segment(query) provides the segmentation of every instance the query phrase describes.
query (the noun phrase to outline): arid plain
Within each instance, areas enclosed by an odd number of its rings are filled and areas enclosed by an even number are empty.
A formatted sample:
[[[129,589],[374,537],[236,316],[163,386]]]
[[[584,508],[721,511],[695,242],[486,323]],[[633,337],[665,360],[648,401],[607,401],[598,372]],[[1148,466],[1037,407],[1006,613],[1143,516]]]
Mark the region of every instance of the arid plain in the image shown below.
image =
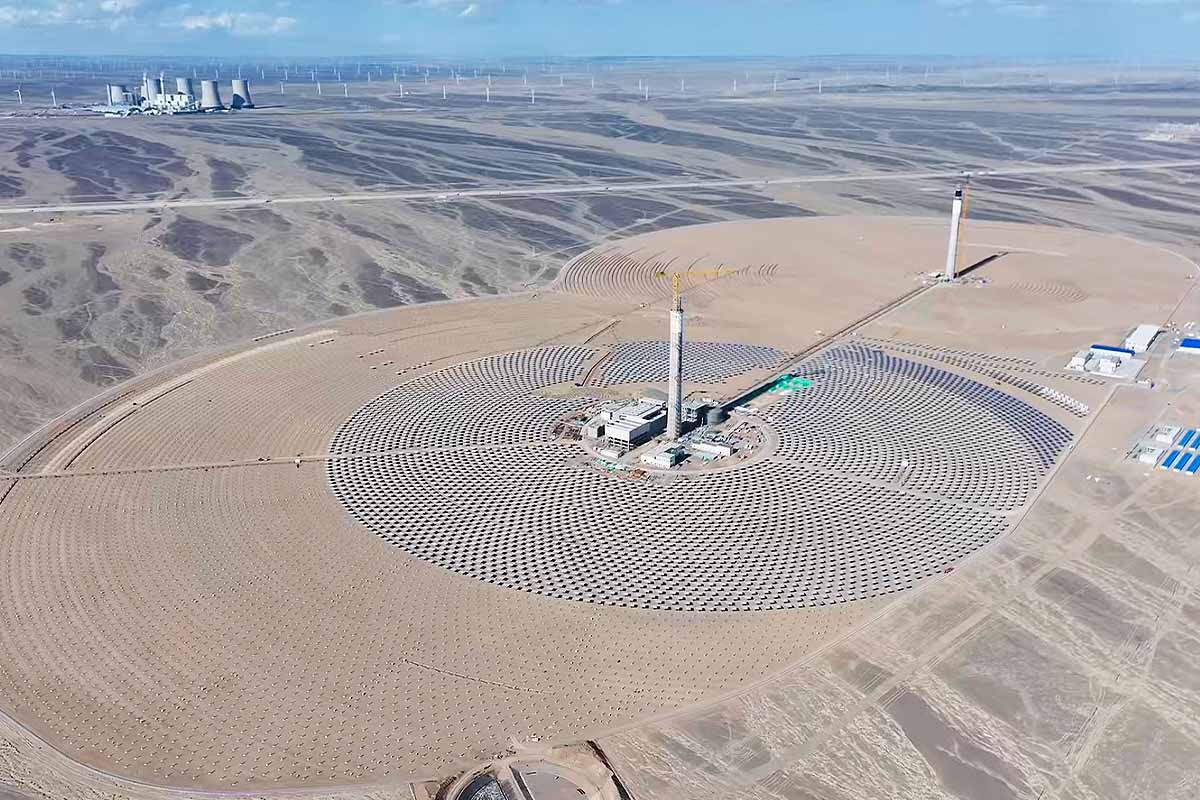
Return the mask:
[[[461,88],[351,99],[259,95],[259,112],[192,119],[0,118],[11,144],[0,291],[5,445],[83,403],[12,451],[1,466],[0,542],[9,558],[0,620],[6,627],[0,789],[23,797],[188,797],[189,789],[418,798],[469,765],[537,741],[595,740],[632,797],[1191,797],[1196,791],[1200,696],[1186,666],[1198,646],[1195,505],[1189,479],[1130,466],[1123,455],[1150,423],[1194,415],[1197,369],[1161,343],[1148,368],[1153,390],[1061,372],[1072,352],[1146,321],[1183,325],[1197,318],[1194,203],[1200,146],[1152,137],[1161,124],[1195,121],[1189,86],[1108,86],[1082,80],[1013,90],[1014,77],[971,73],[975,87],[858,82],[821,88],[801,69],[778,89],[756,63],[757,83],[726,90],[723,64],[657,82],[677,90],[638,98],[628,69],[594,92],[583,74],[546,82],[533,105],[514,87],[490,104]],[[446,448],[418,440],[377,453],[336,452],[330,441],[356,410],[391,388],[507,352],[600,348],[664,336],[662,264],[738,267],[739,275],[689,288],[690,336],[809,354],[832,375],[859,352],[998,398],[1010,396],[1067,445],[1026,475],[947,438],[965,467],[914,476],[804,463],[785,414],[772,467],[799,466],[856,490],[934,504],[988,532],[938,558],[936,576],[916,562],[903,592],[837,596],[832,605],[735,614],[660,612],[592,605],[451,572],[376,540],[328,490],[339,463],[385,463]],[[926,286],[922,274],[941,267],[948,195],[962,170],[974,172],[967,261],[988,261],[966,285]],[[520,424],[463,452],[520,475],[523,452],[548,452],[547,431]],[[702,389],[732,394],[767,374],[748,371]],[[1083,414],[1031,391],[1030,380],[1088,406]],[[911,422],[937,441],[936,414],[918,402]],[[1000,430],[979,447],[1018,447]],[[462,195],[520,186],[508,196]]]

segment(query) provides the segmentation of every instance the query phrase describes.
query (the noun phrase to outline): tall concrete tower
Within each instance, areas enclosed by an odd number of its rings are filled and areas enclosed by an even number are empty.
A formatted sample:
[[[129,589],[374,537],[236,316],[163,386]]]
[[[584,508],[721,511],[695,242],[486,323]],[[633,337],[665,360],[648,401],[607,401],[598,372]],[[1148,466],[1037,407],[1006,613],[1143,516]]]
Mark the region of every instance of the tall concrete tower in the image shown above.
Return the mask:
[[[234,108],[253,108],[254,104],[250,94],[249,85],[249,81],[245,79],[234,79],[232,82],[232,97],[231,106]]]
[[[218,85],[216,80],[201,80],[201,93],[200,106],[201,110],[218,110],[224,108],[220,97]]]
[[[142,96],[149,105],[153,106],[158,104],[159,98],[159,86],[158,79],[152,79],[147,76],[143,77],[143,87]]]
[[[672,440],[678,439],[682,433],[682,359],[684,335],[682,301],[679,293],[675,292],[670,317],[668,408],[667,435]]]
[[[957,275],[957,269],[959,238],[960,234],[964,192],[960,186],[955,192],[952,206],[947,257],[944,273],[946,281],[956,280]]]

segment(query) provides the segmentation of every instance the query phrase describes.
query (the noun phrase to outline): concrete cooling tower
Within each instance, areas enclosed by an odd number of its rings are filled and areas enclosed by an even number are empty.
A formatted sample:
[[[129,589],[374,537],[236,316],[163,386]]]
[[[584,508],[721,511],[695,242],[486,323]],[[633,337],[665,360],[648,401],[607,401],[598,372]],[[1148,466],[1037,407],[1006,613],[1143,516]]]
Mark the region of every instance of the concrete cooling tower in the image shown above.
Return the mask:
[[[234,79],[232,82],[232,92],[231,107],[236,109],[241,108],[253,108],[254,106],[249,90],[249,81],[242,79]]]
[[[129,103],[128,88],[124,85],[110,84],[107,86],[108,98],[109,105],[123,105]]]
[[[220,97],[217,81],[213,80],[203,80],[201,83],[201,89],[200,110],[215,110],[224,108]]]
[[[161,87],[161,81],[157,79],[152,79],[146,78],[143,82],[143,95],[145,99],[150,105],[154,105],[158,103]]]
[[[191,78],[181,77],[176,77],[176,91],[178,94],[191,95],[195,95],[193,84]]]

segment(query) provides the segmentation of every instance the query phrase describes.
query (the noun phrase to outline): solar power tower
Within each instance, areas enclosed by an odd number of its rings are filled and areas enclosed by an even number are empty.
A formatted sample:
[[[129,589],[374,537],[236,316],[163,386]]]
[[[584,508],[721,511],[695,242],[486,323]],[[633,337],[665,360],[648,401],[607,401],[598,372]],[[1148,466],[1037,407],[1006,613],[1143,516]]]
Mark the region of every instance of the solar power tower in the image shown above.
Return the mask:
[[[960,242],[963,224],[966,215],[969,186],[969,181],[959,186],[955,192],[952,207],[946,265],[944,271],[944,279],[948,281],[955,281],[959,274],[959,261],[961,242]]]
[[[670,440],[677,440],[682,435],[682,363],[684,332],[683,327],[683,314],[681,296],[679,292],[675,290],[670,315],[670,339],[667,434]]]
[[[683,347],[684,339],[684,331],[681,289],[681,277],[718,278],[736,271],[735,269],[719,268],[714,270],[710,270],[667,273],[659,272],[655,275],[661,278],[670,277],[672,284],[672,304],[670,312],[669,367],[668,392],[668,416],[666,434],[670,441],[677,440],[682,434]]]

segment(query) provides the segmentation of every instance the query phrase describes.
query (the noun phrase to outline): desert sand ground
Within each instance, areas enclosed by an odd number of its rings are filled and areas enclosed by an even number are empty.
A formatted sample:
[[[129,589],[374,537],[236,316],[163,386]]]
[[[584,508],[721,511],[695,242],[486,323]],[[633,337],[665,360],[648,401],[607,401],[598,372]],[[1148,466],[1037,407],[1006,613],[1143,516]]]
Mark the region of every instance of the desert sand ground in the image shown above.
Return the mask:
[[[422,798],[444,778],[530,741],[597,740],[634,797],[1194,797],[1199,695],[1189,667],[1199,646],[1191,479],[1126,463],[1123,455],[1153,420],[1196,425],[1195,365],[1162,342],[1146,371],[1154,390],[1061,372],[1070,353],[1095,341],[1114,343],[1136,323],[1200,320],[1194,292],[1196,166],[1127,169],[1127,164],[1194,161],[1195,86],[1179,71],[1060,65],[1029,67],[822,62],[798,64],[525,65],[495,74],[492,104],[472,69],[409,85],[401,98],[385,76],[347,78],[349,97],[315,96],[315,86],[254,84],[258,111],[187,119],[89,119],[39,106],[5,109],[0,246],[0,450],[15,444],[0,466],[0,536],[6,563],[0,619],[14,648],[0,660],[0,798],[193,797],[203,788],[253,798],[282,787],[301,797]],[[794,355],[922,285],[921,274],[942,264],[947,197],[962,169],[974,172],[966,261],[992,259],[968,285],[931,287],[842,339],[1009,394],[1070,432],[1071,445],[1015,509],[986,508],[1007,532],[954,557],[953,570],[897,593],[810,608],[726,615],[579,604],[458,575],[404,553],[355,520],[329,489],[330,439],[355,410],[395,386],[497,353],[662,338],[664,289],[654,265],[739,265],[736,277],[688,289],[689,337],[772,346]],[[155,65],[101,65],[87,82],[16,63],[12,80],[76,104]],[[97,211],[88,204],[214,199],[233,206]],[[751,371],[698,391],[732,394],[766,374]],[[1089,407],[1084,415],[1030,392],[1048,386]],[[750,219],[818,217],[822,220],[682,227]],[[454,198],[456,191],[514,189],[510,197]],[[380,192],[418,193],[420,199],[346,200]],[[807,182],[686,186],[790,177]],[[84,206],[50,214],[20,210],[43,205]],[[523,429],[510,444],[541,453]]]
[[[403,796],[526,743],[597,739],[636,798],[792,792],[788,780],[817,796],[869,786],[880,797],[923,791],[975,796],[1032,796],[1044,786],[1075,787],[1072,769],[1104,770],[1110,747],[1135,747],[1133,726],[1168,712],[1150,690],[1151,641],[1190,642],[1191,550],[1171,551],[1172,537],[1187,535],[1174,511],[1189,478],[1143,473],[1122,461],[1131,440],[1173,402],[1176,415],[1196,406],[1187,387],[1195,369],[1159,353],[1160,388],[1113,385],[1060,371],[1066,356],[1093,341],[1114,341],[1143,318],[1180,322],[1195,312],[1193,262],[1122,237],[1008,223],[971,223],[970,236],[981,256],[1001,254],[960,285],[926,285],[922,276],[943,257],[944,225],[920,218],[842,217],[731,223],[659,232],[604,245],[566,265],[552,287],[509,297],[437,303],[346,317],[198,357],[109,392],[42,430],[8,456],[0,532],[8,564],[0,617],[10,649],[0,664],[6,715],[38,738],[12,730],[4,780],[19,791],[71,797],[88,790],[151,798],[188,790],[308,790],[348,796]],[[905,419],[930,426],[922,435],[952,468],[923,483],[866,476],[849,464],[822,471],[846,508],[900,491],[902,506],[931,501],[992,515],[1001,535],[981,540],[905,590],[822,605],[745,613],[659,611],[565,600],[440,568],[377,537],[330,488],[340,463],[385,470],[395,459],[452,456],[472,470],[422,489],[436,518],[452,514],[450,492],[470,492],[476,505],[518,504],[492,535],[525,519],[521,507],[561,516],[538,478],[516,496],[497,494],[485,475],[516,468],[508,455],[560,449],[537,424],[484,429],[497,438],[448,447],[437,444],[458,422],[451,405],[433,438],[374,453],[331,450],[331,441],[358,409],[399,383],[418,386],[497,353],[609,346],[663,335],[665,288],[652,277],[662,263],[731,265],[736,275],[688,287],[690,337],[773,346],[786,353],[862,345],[1007,397],[1076,440],[1015,504],[962,494],[1007,466],[982,462],[955,473],[956,454],[1001,445],[976,429],[882,391],[884,443],[858,460],[878,461],[909,446]],[[1169,669],[1152,685],[1175,702],[1148,754],[1186,764],[1190,679]],[[752,504],[776,502],[754,465],[730,474]],[[1080,415],[1010,382],[1017,377],[1060,390],[1090,408]],[[686,530],[648,518],[640,521],[651,552]],[[750,371],[694,390],[731,397],[763,375]],[[832,342],[827,337],[916,290],[912,299]],[[1105,579],[1074,564],[1095,544]],[[883,753],[854,761],[824,754],[871,745]],[[1101,707],[1092,718],[1060,692],[1081,692]],[[714,495],[709,518],[742,513]],[[1059,686],[1050,666],[1089,678]],[[420,429],[421,418],[403,417],[395,429]],[[655,573],[669,595],[671,564]],[[1113,509],[1139,515],[1125,526]],[[449,517],[465,536],[470,519]]]
[[[264,333],[380,307],[514,291],[547,283],[566,259],[604,240],[658,229],[731,219],[851,213],[944,215],[957,171],[1048,169],[1199,159],[1200,147],[1186,135],[1156,141],[1161,126],[1194,123],[1196,92],[1187,73],[1097,65],[994,66],[841,62],[458,65],[438,65],[402,67],[409,79],[400,97],[390,67],[369,84],[360,65],[341,65],[351,96],[321,95],[294,64],[281,96],[284,65],[243,65],[247,77],[266,69],[267,79],[254,81],[256,111],[196,118],[96,119],[45,108],[50,86],[70,105],[97,101],[106,79],[131,84],[143,71],[234,75],[233,65],[84,64],[68,74],[31,61],[0,72],[0,98],[21,83],[29,100],[0,119],[4,205],[10,208],[77,203],[248,198],[252,206],[2,216],[0,224],[0,443],[8,443],[109,385],[190,355]],[[1114,172],[1035,173],[975,179],[974,217],[1117,232],[1195,252],[1195,167]],[[450,199],[261,205],[261,199],[375,193],[386,191],[445,192]],[[621,185],[769,179],[789,176],[814,179],[804,184],[621,191]],[[458,200],[452,193],[467,189],[547,186],[587,189],[589,193]],[[493,77],[493,103],[483,102],[488,74]],[[329,81],[336,64],[312,65]]]

